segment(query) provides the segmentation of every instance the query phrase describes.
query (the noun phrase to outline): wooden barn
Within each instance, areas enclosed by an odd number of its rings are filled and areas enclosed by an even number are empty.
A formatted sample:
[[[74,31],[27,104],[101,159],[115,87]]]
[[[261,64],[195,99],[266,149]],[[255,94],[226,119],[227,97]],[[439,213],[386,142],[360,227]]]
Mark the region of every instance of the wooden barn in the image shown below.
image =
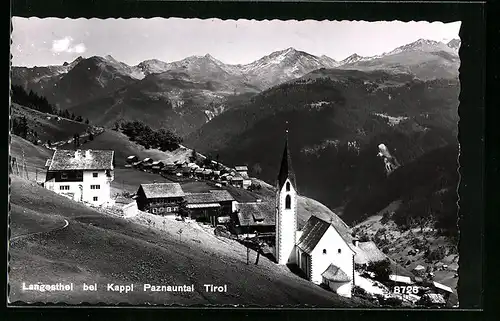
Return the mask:
[[[136,199],[138,210],[160,215],[174,215],[178,213],[180,203],[182,202],[185,195],[179,183],[154,183],[152,184],[141,184],[136,194]]]

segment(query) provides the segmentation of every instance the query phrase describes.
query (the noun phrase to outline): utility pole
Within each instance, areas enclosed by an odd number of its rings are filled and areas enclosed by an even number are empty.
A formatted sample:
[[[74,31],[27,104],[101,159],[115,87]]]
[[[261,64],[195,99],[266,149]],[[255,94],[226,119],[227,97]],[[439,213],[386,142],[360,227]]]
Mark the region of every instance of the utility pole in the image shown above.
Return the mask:
[[[27,168],[25,160],[24,149],[22,151],[23,162],[24,170],[26,175],[26,179],[29,179],[28,174]]]

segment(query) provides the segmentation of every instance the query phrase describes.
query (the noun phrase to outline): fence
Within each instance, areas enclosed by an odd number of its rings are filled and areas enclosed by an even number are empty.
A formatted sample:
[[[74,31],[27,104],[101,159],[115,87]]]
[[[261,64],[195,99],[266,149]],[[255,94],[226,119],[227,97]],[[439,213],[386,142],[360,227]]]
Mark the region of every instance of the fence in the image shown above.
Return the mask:
[[[9,170],[9,174],[15,175],[34,182],[42,183],[45,181],[46,173],[46,169],[38,166],[29,165],[25,162],[21,161],[14,157],[10,157]]]

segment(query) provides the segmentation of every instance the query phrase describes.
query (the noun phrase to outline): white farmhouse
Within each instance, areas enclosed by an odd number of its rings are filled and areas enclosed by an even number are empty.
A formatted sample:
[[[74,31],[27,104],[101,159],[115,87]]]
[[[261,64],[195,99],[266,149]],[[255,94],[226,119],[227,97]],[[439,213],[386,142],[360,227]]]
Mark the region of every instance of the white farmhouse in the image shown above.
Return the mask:
[[[305,275],[307,279],[317,284],[324,284],[340,295],[351,298],[351,291],[354,284],[354,246],[350,240],[347,225],[339,218],[332,219],[331,224],[313,215],[309,219],[301,231],[297,230],[297,193],[295,177],[291,164],[291,160],[287,142],[286,141],[277,182],[276,209],[276,236],[273,251],[278,264],[293,264],[299,267]]]
[[[48,160],[46,164],[47,168],[46,180],[44,186],[48,189],[77,201],[89,203],[95,206],[101,206],[112,205],[110,185],[114,178],[114,151],[110,150],[56,150],[52,158]]]

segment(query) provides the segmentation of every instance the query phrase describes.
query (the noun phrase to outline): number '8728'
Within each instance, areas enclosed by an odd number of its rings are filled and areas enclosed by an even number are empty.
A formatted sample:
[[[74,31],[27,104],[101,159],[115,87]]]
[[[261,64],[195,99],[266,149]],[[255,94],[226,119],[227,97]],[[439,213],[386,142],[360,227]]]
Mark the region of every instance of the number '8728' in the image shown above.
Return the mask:
[[[418,294],[419,290],[420,289],[416,286],[394,286],[393,289],[393,293],[396,294]]]

